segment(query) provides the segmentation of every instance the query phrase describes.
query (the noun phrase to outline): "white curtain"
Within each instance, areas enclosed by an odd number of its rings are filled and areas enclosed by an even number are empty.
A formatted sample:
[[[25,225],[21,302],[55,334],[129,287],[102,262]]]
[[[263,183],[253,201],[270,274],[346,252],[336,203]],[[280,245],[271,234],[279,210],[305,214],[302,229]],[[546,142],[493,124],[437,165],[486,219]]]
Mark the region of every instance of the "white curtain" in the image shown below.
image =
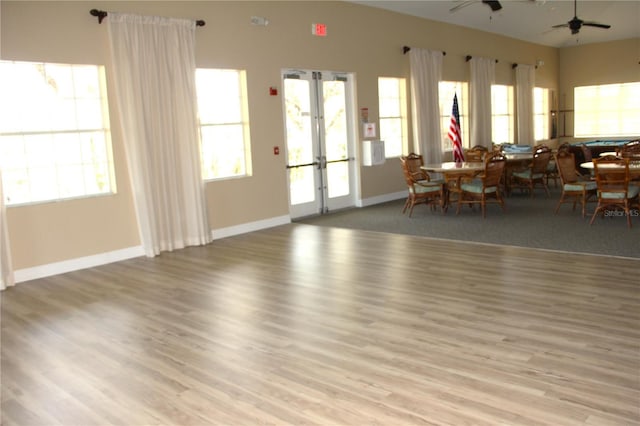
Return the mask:
[[[412,48],[410,52],[411,84],[413,131],[414,143],[426,163],[440,163],[442,159],[442,138],[439,103],[439,84],[442,74],[443,52]]]
[[[6,207],[4,201],[3,187],[2,180],[2,175],[0,170],[0,290],[3,290],[15,284],[11,258],[8,231],[8,227],[6,213]]]
[[[142,243],[148,257],[190,245],[200,245],[212,241],[207,218],[200,159],[195,84],[195,22],[189,20],[132,15],[110,12],[107,19],[113,71],[116,87],[118,106]]]
[[[534,134],[534,104],[533,93],[535,85],[535,67],[531,65],[522,65],[518,64],[516,68],[516,89],[517,107],[516,111],[518,134],[518,144],[531,145],[535,145]]]
[[[473,57],[470,61],[470,102],[471,134],[470,136],[471,146],[481,145],[491,149],[492,143],[491,87],[495,79],[495,60],[488,58],[479,58]]]

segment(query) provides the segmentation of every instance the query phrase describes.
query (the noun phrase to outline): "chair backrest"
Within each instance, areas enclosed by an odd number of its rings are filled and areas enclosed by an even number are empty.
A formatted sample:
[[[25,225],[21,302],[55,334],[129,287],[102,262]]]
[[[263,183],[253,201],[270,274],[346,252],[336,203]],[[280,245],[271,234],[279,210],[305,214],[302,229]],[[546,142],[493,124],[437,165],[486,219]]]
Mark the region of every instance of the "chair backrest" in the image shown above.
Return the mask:
[[[592,161],[592,154],[590,148],[585,145],[586,144],[581,144],[580,147],[583,154],[584,160],[584,162],[588,162]]]
[[[578,179],[578,174],[575,165],[575,158],[574,154],[567,149],[559,149],[559,150],[555,157],[556,166],[561,180],[562,184],[568,184],[576,182]]]
[[[477,145],[472,148],[465,150],[465,161],[470,162],[482,162],[485,158],[489,151],[487,147]]]
[[[483,186],[486,188],[488,187],[499,186],[501,180],[503,176],[506,163],[506,159],[503,154],[499,153],[494,153],[487,157],[485,161],[485,169],[484,174],[482,178],[483,182]]]
[[[640,140],[635,140],[627,143],[621,147],[618,151],[621,157],[625,158],[629,158],[633,160],[640,160]]]
[[[593,159],[596,181],[599,194],[605,194],[604,199],[626,200],[628,191],[630,178],[629,171],[629,159],[611,155]]]
[[[562,151],[570,151],[571,144],[567,142],[565,142],[558,146],[557,151],[558,153]],[[575,156],[574,157],[575,159]]]
[[[421,180],[429,180],[429,176],[427,172],[420,168],[424,165],[424,161],[422,155],[411,153],[409,155],[400,157],[402,168],[403,166],[403,171],[407,171],[406,172],[413,182]]]
[[[541,173],[546,173],[548,164],[552,156],[552,152],[551,149],[545,146],[541,146],[534,151],[532,164],[531,165],[531,170],[532,174]]]

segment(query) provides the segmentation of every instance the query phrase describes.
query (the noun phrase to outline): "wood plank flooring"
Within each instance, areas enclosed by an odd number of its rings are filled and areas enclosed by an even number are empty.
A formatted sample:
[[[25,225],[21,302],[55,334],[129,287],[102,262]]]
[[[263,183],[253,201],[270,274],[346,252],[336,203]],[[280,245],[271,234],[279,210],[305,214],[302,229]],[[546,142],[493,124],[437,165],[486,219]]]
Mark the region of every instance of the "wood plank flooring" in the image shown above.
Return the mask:
[[[293,224],[216,241],[205,247],[189,248],[150,259],[140,258],[25,283],[1,292],[1,419],[3,425],[365,425],[640,425],[640,260],[455,242],[400,235]]]

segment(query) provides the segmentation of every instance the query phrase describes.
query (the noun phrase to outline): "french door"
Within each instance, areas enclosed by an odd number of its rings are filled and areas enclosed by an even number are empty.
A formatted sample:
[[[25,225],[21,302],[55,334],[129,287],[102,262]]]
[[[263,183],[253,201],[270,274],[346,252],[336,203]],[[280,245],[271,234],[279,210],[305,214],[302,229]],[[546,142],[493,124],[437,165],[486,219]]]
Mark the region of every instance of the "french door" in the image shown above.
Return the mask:
[[[283,93],[286,134],[286,147],[290,213],[293,218],[325,213],[330,211],[355,205],[354,182],[355,178],[354,143],[354,117],[352,105],[352,83],[349,75],[327,72],[291,70],[283,73]]]

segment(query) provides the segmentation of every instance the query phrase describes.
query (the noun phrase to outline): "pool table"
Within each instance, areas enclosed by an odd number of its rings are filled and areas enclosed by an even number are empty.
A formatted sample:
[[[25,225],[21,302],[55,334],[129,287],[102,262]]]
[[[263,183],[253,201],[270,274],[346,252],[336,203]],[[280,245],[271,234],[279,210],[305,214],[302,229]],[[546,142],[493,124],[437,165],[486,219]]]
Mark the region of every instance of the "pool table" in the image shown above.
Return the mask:
[[[583,173],[589,173],[589,172],[579,167],[580,163],[586,162],[581,147],[583,144],[589,148],[593,157],[597,158],[602,152],[606,152],[615,151],[617,146],[618,147],[637,139],[600,139],[602,140],[580,141],[571,143],[570,150],[574,155],[576,166],[576,170],[579,170]]]

